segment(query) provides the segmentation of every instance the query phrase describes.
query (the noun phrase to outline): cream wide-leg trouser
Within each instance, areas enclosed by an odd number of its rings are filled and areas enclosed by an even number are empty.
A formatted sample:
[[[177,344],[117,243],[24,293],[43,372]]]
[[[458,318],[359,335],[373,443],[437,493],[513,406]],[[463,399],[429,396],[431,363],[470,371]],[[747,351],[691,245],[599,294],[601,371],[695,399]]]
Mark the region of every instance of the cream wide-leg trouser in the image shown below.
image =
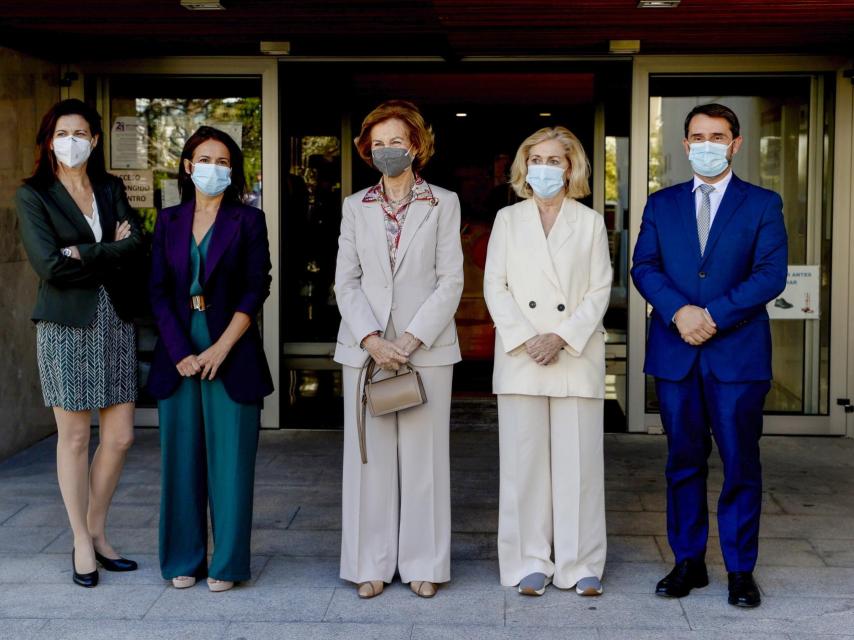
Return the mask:
[[[450,403],[453,366],[418,367],[427,398],[426,404],[397,413],[374,418],[366,412],[367,464],[361,462],[356,424],[356,411],[361,398],[355,398],[359,369],[343,365],[345,429],[343,460],[341,578],[357,583],[373,580],[391,582],[397,568],[403,583],[415,581],[446,582],[450,580],[450,552],[451,530],[449,441]]]
[[[498,549],[501,585],[514,587],[528,574],[539,572],[551,577],[556,588],[570,589],[583,577],[602,577],[606,555],[603,442],[603,400],[573,397],[559,398],[555,397],[500,394],[498,398],[500,466]]]

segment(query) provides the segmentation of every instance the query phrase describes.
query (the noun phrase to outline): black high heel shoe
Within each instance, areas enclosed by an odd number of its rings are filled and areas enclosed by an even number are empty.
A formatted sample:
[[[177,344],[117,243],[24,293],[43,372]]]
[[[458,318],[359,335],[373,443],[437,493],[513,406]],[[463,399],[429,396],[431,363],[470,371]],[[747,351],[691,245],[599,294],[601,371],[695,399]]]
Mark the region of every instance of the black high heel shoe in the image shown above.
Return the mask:
[[[127,572],[137,570],[138,565],[135,561],[120,557],[116,559],[111,559],[104,556],[95,550],[95,556],[97,561],[105,570],[113,572]]]
[[[75,558],[75,551],[72,549],[72,560],[73,582],[78,585],[87,588],[92,588],[97,586],[99,581],[99,574],[97,569],[92,572],[84,574],[78,573],[76,569]]]

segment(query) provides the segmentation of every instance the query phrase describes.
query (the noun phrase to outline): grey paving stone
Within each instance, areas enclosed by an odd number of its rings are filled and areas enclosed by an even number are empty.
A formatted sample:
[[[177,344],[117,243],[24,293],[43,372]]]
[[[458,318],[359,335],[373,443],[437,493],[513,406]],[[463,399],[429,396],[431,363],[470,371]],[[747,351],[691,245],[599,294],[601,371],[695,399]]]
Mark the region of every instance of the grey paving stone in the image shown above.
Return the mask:
[[[641,494],[630,491],[611,490],[606,492],[605,501],[607,511],[629,511],[633,512],[645,510],[641,500]]]
[[[433,623],[485,624],[500,625],[504,620],[504,594],[500,591],[490,589],[486,590],[440,589],[432,599],[421,598],[412,593],[408,585],[396,583],[387,586],[380,596],[367,600],[360,600],[353,588],[340,588],[336,590],[324,620],[331,622]]]
[[[267,588],[272,587],[325,588],[343,587],[349,584],[339,579],[339,562],[338,558],[290,557],[276,556],[271,558],[256,582],[259,587]]]
[[[0,555],[0,584],[72,584],[70,552],[63,554],[10,554]],[[100,572],[101,584],[162,584],[155,556],[132,556],[141,565],[137,571],[125,573]]]
[[[623,562],[662,562],[663,558],[654,536],[628,535],[613,535],[609,533],[608,537],[607,558],[608,562],[614,561]]]
[[[228,627],[228,622],[193,622],[146,620],[104,620],[92,621],[76,619],[72,620],[50,620],[42,630],[43,637],[58,640],[172,640],[179,638],[183,640],[218,640],[225,635]]]
[[[810,542],[818,554],[828,566],[839,567],[854,567],[854,544],[847,540],[816,538],[811,538]],[[815,532],[819,535],[824,532]]]
[[[67,522],[67,516],[64,506],[55,504],[48,505],[38,504],[30,504],[10,518],[3,526],[34,527],[55,527],[59,524]],[[156,526],[157,511],[148,506],[141,506],[117,504],[112,504],[108,514],[107,525],[110,530],[114,527],[120,528],[125,527],[132,528],[149,526],[153,519]]]
[[[820,530],[822,538],[831,539],[840,539],[854,541],[854,517],[791,515],[763,515],[760,531],[760,537],[769,538],[807,538]]]
[[[682,599],[682,605],[693,629],[714,630],[727,633],[761,632],[828,634],[849,634],[854,627],[854,600],[838,598],[779,597],[766,597],[761,606],[755,609],[741,609],[731,606],[717,598],[693,596]]]
[[[289,527],[300,508],[279,502],[265,501],[260,503],[256,502],[253,508],[253,529],[285,529]]]
[[[461,508],[452,509],[452,529],[454,532],[477,533],[485,533],[496,534],[498,529],[498,511],[497,507],[475,507]]]
[[[457,561],[452,563],[451,570],[451,581],[446,587],[451,593],[461,590],[495,590],[502,591],[506,588],[500,584],[499,567],[497,560],[476,560],[472,561]]]
[[[153,484],[131,483],[124,482],[119,485],[113,499],[113,504],[140,504],[151,505],[155,510],[159,510],[160,496],[160,492],[161,488],[159,484]]]
[[[252,554],[269,555],[323,557],[338,557],[340,553],[340,531],[332,531],[260,529],[252,532]]]
[[[842,494],[822,495],[779,493],[774,494],[774,498],[786,514],[803,515],[822,515],[850,517],[854,517],[854,496]]]
[[[153,526],[132,528],[108,526],[107,532],[112,545],[121,553],[131,557],[136,554],[156,554],[158,550],[158,530],[154,521]],[[65,528],[60,536],[43,551],[47,553],[69,553],[73,545],[73,537],[69,528]]]
[[[817,550],[808,540],[802,539],[770,538],[760,538],[758,565],[764,566],[821,567],[826,566],[825,561]],[[709,565],[724,564],[719,538],[711,536],[708,541],[706,561]],[[672,563],[673,556],[666,538],[662,536],[657,536],[656,541],[666,562]]]
[[[166,588],[161,596],[145,615],[145,620],[164,620],[241,621],[256,622],[289,621],[320,622],[328,606],[334,589],[290,588],[264,588],[240,585],[226,592],[211,593],[203,581],[191,588],[183,589]]]
[[[10,519],[27,506],[26,502],[21,501],[5,500],[0,500],[0,525],[5,524]]]
[[[412,630],[409,624],[391,624],[327,623],[270,623],[236,622],[230,624],[224,640],[402,640],[409,640]]]
[[[412,632],[411,640],[531,640],[535,638],[539,640],[592,640],[597,638],[597,630],[593,628],[585,628],[571,627],[562,629],[543,627],[524,627],[526,628],[479,625],[422,625],[416,624]]]
[[[47,636],[41,632],[47,621],[43,619],[4,619],[0,621],[0,640],[38,640]]]
[[[615,535],[666,535],[666,519],[664,513],[652,512],[622,512],[608,511],[606,515],[606,524],[608,533]]]
[[[73,618],[99,620],[106,618],[121,618],[140,619],[163,592],[166,587],[149,585],[101,585],[93,589],[85,589],[70,582],[64,585],[42,584],[0,584],[0,618],[12,617],[19,618]]]
[[[497,542],[495,533],[486,533],[452,532],[451,545],[451,555],[453,561],[462,560],[497,560]]]
[[[643,505],[643,509],[647,511],[666,512],[666,492],[645,492],[639,495]],[[785,512],[769,493],[763,493],[762,514],[780,514]],[[719,492],[709,492],[707,495],[707,503],[708,509],[711,514],[716,514]]]
[[[506,625],[511,626],[531,626],[570,627],[575,626],[605,628],[688,630],[689,626],[678,600],[665,599],[650,595],[606,593],[599,598],[586,598],[578,596],[571,590],[565,591],[550,587],[543,596],[534,598],[520,595],[511,590],[506,590]]]
[[[66,531],[67,527],[24,527],[0,526],[0,554],[33,553],[37,553],[43,550]],[[66,547],[66,552],[70,552],[71,546]]]
[[[332,506],[319,506],[307,502],[300,505],[288,529],[297,530],[341,530],[342,511],[340,505]]]
[[[741,632],[723,635],[720,631],[702,631],[692,630],[688,631],[682,630],[677,631],[655,630],[599,629],[599,640],[789,640],[789,636],[783,633],[745,633]]]
[[[835,568],[830,567],[814,568],[770,567],[766,566],[757,571],[757,579],[763,592],[770,596],[840,597],[854,599],[854,568]]]

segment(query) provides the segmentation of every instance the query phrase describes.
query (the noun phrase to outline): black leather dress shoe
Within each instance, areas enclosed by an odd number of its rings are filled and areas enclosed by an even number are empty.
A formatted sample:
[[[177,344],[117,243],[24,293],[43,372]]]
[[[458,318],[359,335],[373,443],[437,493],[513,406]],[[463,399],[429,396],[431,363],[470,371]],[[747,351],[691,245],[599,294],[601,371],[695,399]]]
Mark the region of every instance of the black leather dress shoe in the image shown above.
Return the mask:
[[[75,558],[75,553],[72,549],[72,560],[73,582],[83,587],[90,588],[97,587],[99,580],[99,575],[97,569],[92,572],[84,574],[78,573],[76,569]]]
[[[729,604],[740,607],[751,608],[759,606],[761,602],[761,596],[757,585],[753,577],[752,572],[730,572],[728,575],[729,594],[728,599]]]
[[[105,570],[113,572],[127,572],[137,570],[138,565],[135,561],[123,558],[111,559],[106,557],[95,551],[95,556],[97,561]]]
[[[676,564],[672,571],[659,582],[656,587],[656,595],[663,597],[681,598],[688,595],[693,588],[701,588],[708,585],[708,576],[705,562],[694,560],[685,560]]]

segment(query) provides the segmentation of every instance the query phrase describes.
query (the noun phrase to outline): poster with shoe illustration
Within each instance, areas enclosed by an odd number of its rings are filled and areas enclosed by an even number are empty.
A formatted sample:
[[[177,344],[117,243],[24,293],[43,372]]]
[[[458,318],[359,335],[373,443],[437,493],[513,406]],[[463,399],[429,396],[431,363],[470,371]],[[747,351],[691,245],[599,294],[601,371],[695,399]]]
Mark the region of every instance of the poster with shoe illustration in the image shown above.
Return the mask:
[[[767,308],[771,320],[792,320],[819,319],[820,285],[820,267],[816,265],[788,265],[787,286],[777,298],[768,303]]]

